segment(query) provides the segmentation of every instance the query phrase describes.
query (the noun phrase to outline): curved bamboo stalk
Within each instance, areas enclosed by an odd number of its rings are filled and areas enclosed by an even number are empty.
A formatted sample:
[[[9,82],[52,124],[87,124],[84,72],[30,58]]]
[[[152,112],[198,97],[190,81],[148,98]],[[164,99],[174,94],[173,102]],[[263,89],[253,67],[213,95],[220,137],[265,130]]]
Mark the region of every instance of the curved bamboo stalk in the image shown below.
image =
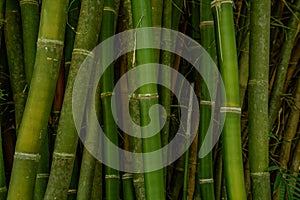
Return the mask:
[[[155,85],[145,85],[140,88],[138,96],[143,98],[139,98],[141,119],[141,126],[147,125],[150,121],[149,117],[148,113],[150,108],[154,105],[158,103],[157,86]],[[144,173],[146,194],[146,199],[155,199],[160,200],[165,198],[164,186],[163,169],[162,169],[151,172]],[[149,1],[139,0],[132,0],[132,4],[133,24],[135,28],[144,27],[148,27],[152,26],[151,5]],[[161,148],[161,138],[160,133],[156,133],[155,135],[149,138],[142,139],[143,152],[149,152]],[[144,49],[136,52],[136,61],[137,65],[155,62],[155,52],[151,49]],[[149,70],[143,72],[144,76],[138,77],[136,78],[143,80],[147,79],[154,80],[158,79],[156,78],[157,73],[156,70]],[[149,32],[142,35],[137,35],[136,40],[137,44],[142,43],[152,42],[152,36]],[[144,159],[144,168],[147,172],[147,166],[151,166],[152,162],[158,163],[162,163],[162,155],[156,157],[155,160]],[[159,125],[159,115],[158,110],[156,110],[155,117],[151,121],[157,128]],[[147,135],[152,134],[150,129],[142,132],[143,135]]]
[[[235,36],[233,16],[232,1],[224,0],[214,0],[211,5],[212,5],[216,28],[217,48],[218,60],[226,92],[226,100],[225,104],[221,105],[221,113],[226,113],[225,121],[223,129],[223,133],[222,137],[223,147],[224,171],[226,175],[226,188],[229,199],[236,200],[246,200],[246,195],[244,183],[244,179],[242,155],[240,128],[240,116],[241,112],[239,94],[238,71],[237,57]]]
[[[9,63],[10,78],[13,95],[15,111],[15,119],[17,134],[19,129],[20,124],[24,110],[25,105],[27,96],[27,89],[25,76],[25,72],[23,60],[22,32],[21,27],[21,20],[20,15],[19,4],[17,0],[6,1],[6,7],[5,16],[6,20],[5,31],[5,39],[7,51],[8,65]]]
[[[73,85],[79,68],[87,56],[92,56],[90,51],[97,45],[100,30],[101,14],[100,16],[103,1],[93,0],[82,1],[80,14],[73,52],[71,68],[70,67],[63,105],[60,118],[53,156],[53,158],[49,180],[45,196],[45,199],[51,199],[55,198],[60,199],[67,199],[68,191],[76,153],[78,138],[76,129],[74,124],[72,112],[72,97]]]
[[[292,51],[294,45],[295,39],[298,33],[298,22],[300,17],[300,13],[298,12],[294,12],[296,13],[292,13],[290,20],[289,18],[288,27],[289,27],[286,32],[286,39],[283,45],[280,56],[280,62],[277,68],[276,76],[274,85],[273,85],[269,100],[269,131],[271,131],[274,123],[278,115],[278,111],[280,103],[280,100],[282,93],[285,81],[287,70],[289,63]],[[298,0],[294,2],[295,8],[300,9],[300,0]]]
[[[249,116],[248,120],[249,134],[249,159],[251,180],[252,194],[253,199],[262,200],[271,199],[270,178],[270,173],[265,171],[269,165],[269,144],[268,104],[269,60],[269,47],[270,43],[269,39],[270,35],[270,16],[271,2],[267,1],[255,0],[251,2],[250,11],[250,53],[248,93],[248,108]]]
[[[36,54],[36,44],[38,35],[39,23],[39,19],[40,15],[39,10],[39,4],[38,0],[21,0],[20,3],[21,12],[22,20],[23,43],[24,53],[24,64],[25,68],[26,80],[29,87],[31,85],[30,84],[34,67],[34,65]]]
[[[32,200],[39,158],[39,152],[43,137],[42,135],[42,129],[47,126],[48,119],[49,117],[57,79],[60,63],[62,58],[64,35],[66,20],[67,1],[63,0],[59,1],[45,0],[43,1],[37,48],[37,53],[35,63],[35,70],[31,81],[31,85],[19,133],[14,157],[14,161],[8,195],[8,199],[25,199]]]

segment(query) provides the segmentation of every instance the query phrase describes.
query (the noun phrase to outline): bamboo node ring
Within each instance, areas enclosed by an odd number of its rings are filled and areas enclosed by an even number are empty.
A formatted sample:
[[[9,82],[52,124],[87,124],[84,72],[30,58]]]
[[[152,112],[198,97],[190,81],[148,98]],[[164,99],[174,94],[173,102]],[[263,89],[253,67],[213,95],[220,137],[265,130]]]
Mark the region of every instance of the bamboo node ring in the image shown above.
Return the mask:
[[[118,175],[105,175],[105,179],[120,179],[120,176]]]
[[[202,21],[199,25],[200,28],[205,26],[214,25],[214,21],[210,20],[211,21]]]
[[[233,8],[234,6],[234,2],[231,0],[215,0],[211,2],[211,8],[215,7],[219,8],[222,4],[228,3],[232,4]]]
[[[114,93],[112,92],[103,92],[105,93],[101,93],[100,97],[101,95],[101,98],[110,97],[114,95]]]
[[[208,178],[210,179],[199,179],[199,183],[201,184],[212,183],[214,182],[214,179],[212,178]]]
[[[72,55],[73,54],[77,54],[82,55],[89,56],[93,58],[94,57],[94,53],[91,51],[86,50],[84,49],[74,48],[73,51]]]
[[[1,187],[0,189],[0,193],[7,191],[7,187]]]
[[[221,113],[234,113],[241,114],[241,108],[239,107],[221,107],[220,110]]]
[[[130,173],[125,173],[122,177],[123,181],[125,179],[130,179],[134,176]]]
[[[22,0],[19,2],[20,6],[26,4],[37,5],[38,7],[38,4],[39,6],[38,1],[32,0]]]
[[[14,157],[16,159],[26,160],[30,160],[34,161],[39,162],[40,158],[40,154],[28,153],[19,152],[15,152]]]
[[[40,179],[45,178],[49,178],[49,173],[38,173],[37,176],[37,178],[42,178]]]
[[[106,11],[113,12],[117,17],[118,13],[116,12],[117,11],[112,8],[110,7],[105,7],[104,6],[103,11]]]
[[[215,101],[209,101],[201,100],[200,103],[200,105],[207,105],[214,106],[215,105]]]

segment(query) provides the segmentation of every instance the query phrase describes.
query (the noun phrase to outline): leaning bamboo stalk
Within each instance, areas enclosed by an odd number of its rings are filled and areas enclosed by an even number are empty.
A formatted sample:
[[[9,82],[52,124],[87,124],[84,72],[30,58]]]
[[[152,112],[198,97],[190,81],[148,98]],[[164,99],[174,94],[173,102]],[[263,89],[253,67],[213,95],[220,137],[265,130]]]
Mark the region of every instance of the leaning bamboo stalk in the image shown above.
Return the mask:
[[[17,134],[19,128],[22,117],[24,110],[25,105],[27,96],[27,89],[25,76],[25,72],[23,60],[23,49],[22,38],[21,21],[19,8],[19,4],[17,0],[6,1],[5,21],[6,19],[5,32],[5,39],[7,51],[8,65],[9,63],[10,78],[13,95],[14,100],[15,114],[15,119]]]
[[[287,69],[288,68],[291,55],[295,40],[296,37],[298,33],[298,22],[300,17],[300,13],[299,12],[295,12],[293,13],[292,13],[287,26],[289,27],[286,31],[286,39],[284,43],[283,44],[280,56],[280,61],[278,65],[274,84],[270,95],[269,110],[269,131],[272,130],[272,127],[276,119],[277,119],[280,101],[286,77]],[[296,9],[300,9],[300,0],[296,0],[294,4],[295,8]]]
[[[155,85],[147,85],[140,87],[138,97],[140,105],[141,126],[148,125],[150,121],[148,113],[150,108],[154,105],[158,103],[157,86]],[[146,199],[165,199],[164,187],[163,170],[159,168],[159,170],[144,173],[146,194]],[[144,27],[148,27],[152,26],[151,6],[149,1],[137,0],[132,0],[133,24],[135,28]],[[142,138],[143,152],[148,152],[156,150],[161,148],[161,138],[160,133],[156,133],[154,136],[147,138]],[[136,51],[136,62],[137,66],[143,64],[151,63],[155,62],[155,54],[153,49],[145,49]],[[135,39],[137,44],[145,44],[153,42],[152,38],[153,36],[149,31],[142,34],[137,35]],[[155,82],[157,73],[155,69],[148,69],[147,71],[143,71],[143,75],[137,78],[141,80],[151,80]],[[154,160],[144,158],[144,167],[145,171],[148,171],[146,167],[151,166],[152,162],[154,162],[157,164],[162,163],[162,155],[158,155]],[[151,123],[153,123],[155,128],[159,127],[159,115],[158,110],[155,110],[154,116],[157,116],[153,119],[151,119]],[[143,129],[142,134],[147,135],[152,134],[152,130]]]
[[[101,14],[100,16],[103,1],[93,0],[84,0],[81,5],[81,9],[75,41],[72,59],[72,62],[68,77],[60,119],[58,127],[57,135],[54,149],[53,158],[49,180],[45,196],[45,199],[51,199],[55,198],[60,199],[66,199],[68,194],[69,185],[71,180],[71,176],[73,169],[74,161],[76,153],[78,138],[77,133],[73,119],[72,110],[72,97],[73,87],[77,73],[83,61],[87,58],[93,57],[93,53],[91,51],[97,44],[100,30]]]
[[[220,66],[221,74],[225,88],[226,102],[222,103],[220,110],[221,112],[226,114],[223,130],[222,140],[223,144],[223,151],[224,169],[226,180],[226,189],[229,199],[236,200],[241,200],[246,199],[243,168],[240,128],[240,118],[241,112],[239,94],[238,70],[235,35],[233,15],[232,1],[224,0],[216,0],[211,3],[213,10],[216,28],[217,49],[218,61]]]
[[[21,0],[20,3],[21,12],[22,20],[23,43],[24,53],[24,63],[26,76],[26,80],[29,87],[30,86],[30,82],[31,80],[34,67],[35,58],[36,54],[36,44],[38,35],[39,23],[39,4],[38,0]]]
[[[114,67],[112,63],[105,71],[102,77],[102,82],[101,99],[103,111],[104,132],[111,142],[112,141],[115,145],[118,145],[118,133],[117,126],[114,120],[112,113],[111,103],[112,97],[112,93],[114,86]],[[114,35],[115,34],[116,26],[117,12],[119,5],[120,0],[105,0],[104,3],[103,16],[103,20],[101,25],[100,40],[101,42]],[[106,199],[110,200],[119,199],[120,197],[119,191],[120,177],[119,171],[108,166],[105,166],[105,179]],[[105,50],[105,52],[101,52],[101,57],[100,64],[105,63],[107,59],[111,58],[113,55],[113,48]],[[111,160],[119,160],[118,155],[112,155],[110,151],[106,148],[104,143],[104,155],[108,163]]]
[[[270,35],[270,18],[271,2],[267,1],[253,0],[250,7],[250,50],[249,54],[250,58],[249,66],[248,101],[248,110],[249,116],[248,120],[249,134],[249,159],[251,180],[252,194],[253,199],[259,199],[264,200],[271,199],[270,178],[270,173],[265,171],[269,165],[269,144],[268,103],[269,61],[269,47],[270,43],[269,39]]]
[[[37,53],[35,63],[35,70],[31,81],[31,85],[21,125],[20,124],[18,139],[16,144],[13,167],[8,195],[8,199],[33,199],[33,194],[37,171],[37,167],[39,160],[39,153],[42,140],[42,129],[47,126],[48,119],[50,114],[51,106],[54,94],[63,49],[64,33],[66,21],[66,17],[67,1],[63,0],[59,1],[45,0],[43,1],[37,48]]]

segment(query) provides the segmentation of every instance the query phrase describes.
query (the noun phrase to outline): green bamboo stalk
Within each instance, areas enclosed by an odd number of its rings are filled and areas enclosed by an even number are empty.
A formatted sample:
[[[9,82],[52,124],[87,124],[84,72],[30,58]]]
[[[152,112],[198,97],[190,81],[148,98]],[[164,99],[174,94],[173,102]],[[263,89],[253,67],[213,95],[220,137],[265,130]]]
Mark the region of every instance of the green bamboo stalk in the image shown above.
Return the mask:
[[[97,44],[100,30],[101,20],[101,12],[103,1],[91,0],[84,0],[81,5],[81,9],[75,41],[72,59],[72,62],[68,77],[62,110],[58,127],[58,133],[56,139],[50,175],[45,197],[45,199],[51,199],[55,198],[60,199],[65,199],[67,198],[69,186],[75,158],[78,140],[77,132],[74,124],[72,112],[72,99],[73,85],[79,68],[87,56],[92,56],[91,51]]]
[[[2,143],[2,119],[5,117],[4,114],[7,107],[6,103],[7,103],[8,94],[7,87],[4,83],[6,83],[3,81],[7,81],[5,77],[5,70],[4,66],[0,66],[0,73],[1,77],[0,86],[0,200],[5,200],[7,195],[6,179],[5,174],[5,170],[3,154]],[[1,32],[3,31],[1,30],[0,30]]]
[[[246,199],[246,195],[244,181],[243,167],[240,128],[240,116],[241,112],[239,94],[238,71],[237,57],[233,14],[232,1],[222,0],[214,0],[211,5],[213,9],[214,19],[216,27],[217,51],[221,74],[224,84],[226,92],[226,102],[221,105],[221,113],[226,113],[222,136],[223,148],[224,170],[226,179],[226,188],[229,199],[235,200],[241,200]]]
[[[42,134],[44,135],[43,136],[41,149],[40,151],[41,157],[37,172],[35,187],[34,192],[34,200],[39,200],[44,198],[45,193],[48,181],[50,169],[50,158],[48,138],[48,134],[47,129],[46,129],[41,130],[46,132]]]
[[[132,174],[125,174],[122,176],[123,186],[123,199],[126,200],[135,200],[135,197],[133,183],[133,179]]]
[[[240,50],[238,61],[239,61],[239,76],[240,94],[240,99],[241,107],[243,107],[245,94],[246,94],[247,87],[249,75],[249,41],[250,33],[249,29],[250,17],[250,6],[248,5],[243,5],[245,8],[246,6],[248,7],[243,10],[246,10],[246,17],[244,27],[245,25],[245,29],[241,35]]]
[[[298,22],[300,17],[300,13],[298,12],[293,12],[290,18],[287,26],[289,27],[286,31],[286,38],[284,43],[283,44],[280,56],[280,61],[278,65],[274,84],[270,95],[269,104],[269,131],[271,131],[274,123],[278,115],[279,106],[280,104],[280,100],[282,93],[285,81],[287,70],[289,63],[292,51],[295,41],[296,36],[298,32]],[[300,0],[298,0],[294,2],[295,9],[300,9]]]
[[[107,137],[116,145],[118,145],[118,136],[117,125],[116,125],[113,117],[111,108],[112,92],[114,88],[114,67],[112,64],[104,73],[102,77],[102,85],[101,96],[103,112],[104,131]],[[104,3],[103,15],[103,19],[101,27],[100,37],[100,41],[103,41],[108,38],[115,34],[116,26],[117,12],[119,5],[120,0],[105,0]],[[118,199],[120,198],[119,189],[120,180],[120,176],[119,172],[115,169],[105,166],[105,179],[106,199],[111,200]],[[100,62],[105,62],[105,59],[111,58],[113,54],[113,47],[104,52],[101,52],[102,56]],[[106,158],[108,163],[111,159],[115,160],[119,160],[118,155],[112,155],[109,149],[104,148]]]
[[[145,85],[140,88],[138,92],[140,106],[141,127],[142,126],[148,125],[150,121],[148,114],[149,110],[153,105],[158,103],[157,86],[155,85]],[[146,199],[165,199],[164,185],[163,170],[161,169],[155,171],[144,173],[146,194]],[[134,28],[145,27],[152,27],[151,5],[149,1],[137,0],[132,0],[132,6],[133,22]],[[148,152],[156,150],[161,148],[161,137],[159,133],[158,133],[153,136],[142,140],[143,152]],[[155,55],[153,49],[144,49],[136,52],[136,62],[137,66],[142,64],[151,63],[155,62]],[[136,36],[136,40],[137,44],[153,42],[151,33],[147,32]],[[158,78],[156,77],[157,73],[156,70],[152,70],[148,70],[143,72],[144,76],[136,77],[141,80],[150,80],[154,81]],[[155,160],[152,160],[144,158],[144,168],[147,172],[147,166],[150,166],[152,162],[158,163],[162,163],[162,155],[155,157]],[[159,114],[157,109],[154,114],[155,118],[151,120],[155,127],[159,127]],[[150,130],[141,131],[143,135],[147,135],[152,134]]]
[[[34,67],[35,58],[36,54],[36,44],[38,36],[39,22],[40,13],[39,12],[39,4],[38,0],[20,0],[20,4],[22,20],[22,30],[23,34],[24,62],[25,69],[26,79],[28,86],[30,86],[30,84]]]
[[[79,168],[80,156],[78,152],[78,148],[77,147],[77,152],[75,158],[72,170],[71,178],[67,193],[67,200],[76,200],[78,187],[79,172]]]
[[[215,94],[210,94],[205,84],[215,85],[216,75],[214,73],[214,69],[210,68],[204,67],[202,76],[209,77],[209,83],[205,83],[201,78],[200,87],[201,94],[200,99],[200,113],[199,140],[199,149],[204,141],[205,137],[210,136],[212,137],[210,139],[212,143],[213,129],[208,129],[210,122],[211,116],[214,112]],[[214,23],[212,13],[210,7],[210,0],[204,0],[206,1],[197,2],[201,5],[197,7],[200,11],[200,43],[209,54],[213,60],[216,60],[216,51],[214,29]],[[203,158],[198,158],[197,173],[197,185],[196,196],[200,196],[202,200],[203,199],[215,199],[214,188],[213,165],[212,156],[212,152],[211,152]],[[212,100],[210,95],[212,95]],[[205,63],[205,60],[202,61]]]
[[[12,0],[6,2],[6,7],[5,16],[6,20],[5,31],[5,39],[7,51],[8,65],[9,63],[10,78],[13,95],[14,100],[15,114],[15,119],[17,134],[19,127],[21,121],[24,110],[25,105],[27,96],[27,89],[25,77],[25,73],[23,59],[22,33],[21,26],[21,22],[19,6],[18,0]]]
[[[248,91],[248,110],[249,116],[248,120],[249,134],[249,159],[251,180],[252,194],[253,199],[262,200],[271,199],[270,178],[269,172],[265,171],[269,164],[269,144],[268,103],[269,61],[269,47],[270,43],[269,39],[270,35],[270,18],[271,2],[267,1],[253,0],[250,7],[250,50],[249,57],[250,61]]]
[[[134,173],[133,176],[133,184],[135,191],[136,199],[139,200],[143,200],[146,198],[145,189],[144,174],[142,173]],[[129,111],[133,121],[137,124],[140,124],[140,120],[139,103],[137,99],[135,98],[136,94],[132,94],[129,103]],[[125,12],[126,18],[126,29],[128,30],[133,29],[131,0],[125,0],[124,5]],[[137,137],[130,137],[130,148],[132,152],[137,153],[142,153],[142,139]],[[132,69],[135,67],[135,63],[133,63],[133,52],[128,52],[127,55],[127,65],[128,69]],[[133,159],[132,162],[133,167],[137,169],[143,169],[143,163],[142,159]],[[133,87],[136,83],[136,77],[132,77],[131,79],[128,79],[128,87],[129,89]],[[136,133],[140,130],[136,130],[133,126],[129,127],[132,133]]]
[[[87,127],[87,132],[84,144],[85,148],[88,145],[89,149],[84,148],[83,151],[81,163],[80,174],[79,178],[78,189],[77,200],[80,200],[91,199],[93,187],[95,171],[96,166],[97,162],[96,158],[88,151],[97,152],[99,152],[98,147],[97,134],[93,132],[93,128],[97,126],[97,124],[91,124],[96,121],[91,121]],[[97,98],[95,108],[96,106],[96,114],[101,117],[100,113],[101,109],[101,106],[100,99],[98,99]],[[95,96],[100,96],[100,89],[99,87],[96,91]],[[100,117],[99,121],[103,121]]]
[[[65,54],[65,70],[64,68],[65,74],[65,81],[67,81],[68,74],[70,67],[71,63],[72,55],[74,44],[76,33],[78,22],[80,12],[81,0],[73,0],[69,3],[68,14],[68,20],[66,28],[65,43],[64,56]]]
[[[102,168],[102,164],[100,162],[96,161],[94,177],[93,184],[91,199],[92,200],[102,200],[103,198],[103,187]]]
[[[35,70],[31,81],[31,85],[20,129],[15,151],[14,161],[8,195],[8,200],[17,199],[33,199],[33,195],[38,163],[39,161],[39,152],[43,137],[42,135],[42,129],[47,126],[48,119],[50,114],[51,106],[54,94],[63,49],[64,33],[66,21],[66,17],[67,1],[60,1],[44,0],[42,7],[41,20],[37,45],[37,53],[35,63]]]
[[[6,0],[0,0],[0,48],[2,44],[2,38],[5,22],[5,4]]]

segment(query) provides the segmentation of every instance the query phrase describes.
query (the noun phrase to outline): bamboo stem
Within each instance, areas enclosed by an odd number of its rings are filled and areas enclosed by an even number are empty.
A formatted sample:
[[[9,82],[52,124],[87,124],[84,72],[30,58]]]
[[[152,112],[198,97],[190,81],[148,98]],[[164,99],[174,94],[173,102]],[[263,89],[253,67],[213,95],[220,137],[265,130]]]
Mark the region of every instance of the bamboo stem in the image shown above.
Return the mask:
[[[16,130],[18,134],[18,132],[24,110],[25,105],[27,96],[28,89],[26,85],[25,72],[23,60],[23,51],[21,23],[19,5],[17,0],[6,1],[6,6],[5,17],[6,23],[4,31],[5,35],[5,39],[7,51],[7,56],[9,67],[10,75],[10,79],[13,95],[15,111],[15,118]]]
[[[63,200],[67,198],[68,192],[75,159],[78,140],[78,136],[73,119],[72,110],[72,97],[73,87],[78,70],[84,60],[88,57],[93,57],[93,53],[89,52],[97,45],[100,30],[101,20],[101,16],[100,14],[102,9],[103,1],[93,0],[82,1],[77,31],[75,40],[71,67],[69,72],[67,84],[60,118],[53,156],[53,158],[49,180],[45,196],[45,199],[51,199],[55,198]]]
[[[246,195],[244,183],[244,179],[242,155],[240,128],[240,116],[241,112],[239,94],[238,74],[238,70],[236,46],[234,26],[233,16],[232,1],[224,0],[214,0],[211,5],[213,9],[213,13],[215,18],[217,45],[218,60],[226,92],[226,103],[221,106],[221,113],[226,113],[225,121],[223,129],[222,141],[223,143],[223,149],[224,171],[226,175],[226,189],[229,199],[236,200],[241,200],[246,199]]]

